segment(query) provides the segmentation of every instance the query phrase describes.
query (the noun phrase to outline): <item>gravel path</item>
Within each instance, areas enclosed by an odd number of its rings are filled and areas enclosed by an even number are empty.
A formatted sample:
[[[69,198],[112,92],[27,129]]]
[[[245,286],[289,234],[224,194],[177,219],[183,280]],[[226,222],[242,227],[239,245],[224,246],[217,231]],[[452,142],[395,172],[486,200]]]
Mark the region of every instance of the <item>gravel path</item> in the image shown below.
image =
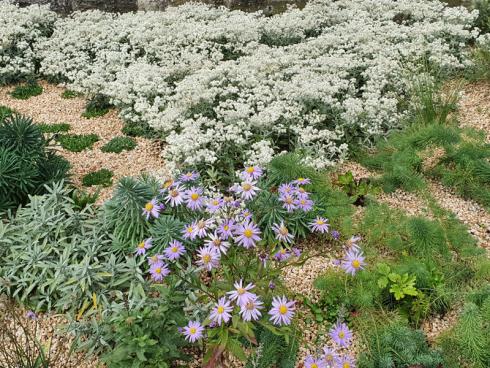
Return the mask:
[[[482,130],[486,132],[487,140],[490,144],[490,82],[482,82],[472,83],[465,86],[463,91],[463,95],[458,105],[459,108],[458,113],[458,118],[462,127],[470,127]]]

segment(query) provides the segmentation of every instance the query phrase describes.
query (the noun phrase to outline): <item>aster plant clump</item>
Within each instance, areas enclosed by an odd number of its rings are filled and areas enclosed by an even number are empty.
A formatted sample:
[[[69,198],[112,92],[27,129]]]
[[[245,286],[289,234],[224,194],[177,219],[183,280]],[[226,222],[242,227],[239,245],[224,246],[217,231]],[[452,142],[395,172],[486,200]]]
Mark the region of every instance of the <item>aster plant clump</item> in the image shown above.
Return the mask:
[[[231,354],[246,361],[243,343],[257,345],[256,330],[259,325],[277,335],[284,336],[287,342],[294,334],[294,319],[297,312],[296,302],[282,285],[280,275],[282,268],[295,263],[304,261],[305,256],[295,245],[295,240],[312,232],[325,235],[329,230],[328,220],[324,216],[321,204],[315,204],[314,193],[308,193],[309,178],[302,178],[276,186],[266,176],[263,169],[257,166],[249,166],[238,175],[236,183],[226,190],[201,186],[199,173],[195,171],[186,172],[164,182],[158,195],[146,203],[141,209],[141,215],[149,224],[150,229],[169,218],[178,219],[183,225],[163,242],[150,238],[142,239],[134,248],[135,257],[146,257],[148,277],[154,284],[171,283],[183,284],[196,297],[188,311],[188,323],[180,328],[183,336],[189,343],[205,342],[206,352],[204,359],[208,364],[217,364]],[[360,253],[353,253],[349,271],[353,266],[355,271],[363,265],[363,259],[356,263]]]

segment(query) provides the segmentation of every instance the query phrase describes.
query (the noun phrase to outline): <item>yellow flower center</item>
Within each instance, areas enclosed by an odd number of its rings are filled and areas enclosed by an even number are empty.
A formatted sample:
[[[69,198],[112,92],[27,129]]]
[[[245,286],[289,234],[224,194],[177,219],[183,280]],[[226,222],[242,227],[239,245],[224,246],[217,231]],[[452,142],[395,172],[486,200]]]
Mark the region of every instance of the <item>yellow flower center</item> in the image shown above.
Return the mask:
[[[283,315],[287,313],[288,311],[288,309],[286,305],[281,305],[279,308],[279,313]]]
[[[138,247],[141,249],[144,249],[145,248],[145,244],[146,243],[143,242],[139,243]]]
[[[340,339],[341,337],[341,339],[345,338],[345,333],[342,331],[340,331],[338,335]]]
[[[252,185],[248,183],[246,183],[242,185],[242,189],[245,191],[250,191],[252,189]]]
[[[224,312],[224,307],[222,306],[218,306],[217,311],[218,314],[223,314]]]
[[[204,229],[206,225],[204,221],[203,222],[202,220],[198,222],[198,225],[199,229]]]
[[[214,199],[212,203],[214,203],[212,204],[216,206],[219,205],[219,201],[215,200]]]
[[[223,228],[226,232],[227,231],[229,230],[229,226],[228,225],[224,225]]]
[[[158,260],[159,259],[155,256],[152,256],[151,259],[152,262],[157,262]]]
[[[311,368],[318,368],[318,365],[315,363],[314,362],[311,366]]]
[[[332,362],[334,359],[332,354],[327,354],[329,355],[325,355],[325,360],[328,362]]]
[[[171,250],[173,253],[177,253],[178,252],[178,248],[175,246],[171,248]]]
[[[145,209],[148,211],[151,211],[154,207],[154,205],[150,202],[145,205]]]
[[[197,331],[197,329],[193,327],[192,326],[189,330],[190,334],[192,335],[196,333]]]
[[[352,262],[352,266],[356,269],[358,269],[360,266],[361,265],[359,260],[355,259],[357,260],[353,260]]]
[[[171,179],[164,181],[163,187],[166,188],[170,187],[172,185],[174,181]]]
[[[246,303],[246,309],[249,310],[254,310],[255,308],[255,306],[253,302],[251,301],[250,301]]]
[[[161,268],[156,268],[155,271],[155,273],[160,274],[161,272]]]
[[[284,248],[280,250],[280,253],[284,255],[285,253],[286,255],[286,248],[285,250]]]
[[[178,196],[179,194],[179,192],[178,191],[174,189],[174,191],[173,189],[170,193],[171,197],[175,197],[174,198]]]
[[[302,193],[305,193],[305,189],[303,188],[299,188],[298,191],[298,192]]]
[[[194,231],[193,227],[189,226],[188,228],[187,226],[187,231],[188,233],[192,233]]]
[[[300,199],[300,202],[303,206],[306,202],[306,200],[302,199],[301,201]]]
[[[221,240],[218,238],[217,238],[213,240],[213,244],[217,247],[221,245]]]
[[[247,291],[243,288],[239,288],[238,287],[237,292],[239,295],[242,295]]]
[[[286,227],[282,227],[279,229],[279,233],[284,236],[288,235],[288,229]]]
[[[209,263],[211,260],[211,256],[208,254],[207,254],[203,256],[203,262],[205,263]]]
[[[293,202],[293,201],[292,197],[286,197],[285,202],[288,204],[292,204]]]
[[[199,194],[195,193],[192,193],[191,195],[191,199],[195,201],[198,199],[199,199]]]
[[[247,168],[246,171],[246,172],[250,174],[254,172],[255,170],[253,166],[251,166]]]
[[[301,177],[297,179],[299,183],[300,182],[303,182],[305,179]]]
[[[343,363],[343,368],[350,368],[350,364],[348,362],[344,362],[346,363]]]
[[[253,235],[253,231],[250,229],[246,229],[244,232],[244,236],[248,238],[251,238]]]
[[[317,222],[315,222],[319,225],[323,225],[324,223],[324,221],[322,220],[317,220]]]

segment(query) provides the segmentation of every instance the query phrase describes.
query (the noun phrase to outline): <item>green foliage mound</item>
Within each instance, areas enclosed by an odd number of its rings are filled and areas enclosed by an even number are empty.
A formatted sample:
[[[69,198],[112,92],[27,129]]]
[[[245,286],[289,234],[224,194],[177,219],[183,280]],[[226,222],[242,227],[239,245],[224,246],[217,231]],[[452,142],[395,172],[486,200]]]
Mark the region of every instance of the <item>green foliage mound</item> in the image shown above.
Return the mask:
[[[66,160],[50,151],[40,129],[28,118],[18,115],[14,115],[0,122],[0,211],[26,204],[30,194],[43,194],[46,190],[45,185],[67,178],[69,168],[69,164]]]
[[[69,151],[74,152],[80,152],[86,149],[91,149],[94,143],[96,143],[100,138],[95,134],[80,135],[68,134],[62,134],[57,139],[63,148]]]
[[[136,142],[133,138],[121,136],[122,137],[115,137],[112,139],[102,147],[101,146],[101,150],[102,152],[111,153],[120,153],[124,150],[128,151],[132,150],[137,146]]]
[[[59,133],[63,133],[68,131],[71,129],[70,124],[66,123],[62,123],[48,124],[42,123],[44,124],[38,124],[39,129],[44,133],[51,134]]]
[[[20,99],[25,100],[31,97],[37,96],[41,94],[43,92],[43,88],[36,82],[27,82],[29,83],[19,85],[15,87],[15,89],[11,92],[11,96],[16,99]]]
[[[108,113],[109,109],[110,109],[111,105],[107,97],[101,94],[97,94],[87,102],[85,110],[82,114],[83,117],[88,118],[93,118],[102,116]]]
[[[82,185],[87,187],[99,185],[103,187],[108,187],[112,185],[112,180],[113,172],[107,169],[102,168],[102,169],[89,173],[83,176],[82,181]]]

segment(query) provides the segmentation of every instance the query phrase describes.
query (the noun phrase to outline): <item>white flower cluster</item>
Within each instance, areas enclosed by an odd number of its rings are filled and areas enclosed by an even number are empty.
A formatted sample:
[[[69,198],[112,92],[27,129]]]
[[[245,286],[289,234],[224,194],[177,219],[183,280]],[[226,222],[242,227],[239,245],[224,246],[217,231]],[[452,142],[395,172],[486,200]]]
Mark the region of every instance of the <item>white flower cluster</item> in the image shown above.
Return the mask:
[[[471,26],[477,15],[462,8],[448,8],[440,1],[418,0],[311,0],[304,9],[291,8],[282,14],[271,17],[197,4],[188,4],[162,12],[130,13],[117,16],[92,10],[56,20],[54,34],[36,44],[43,74],[67,81],[70,88],[89,94],[101,93],[110,97],[125,120],[148,123],[165,134],[168,143],[163,153],[172,164],[215,165],[231,159],[252,164],[265,164],[276,154],[286,150],[298,150],[306,153],[309,163],[322,168],[346,156],[350,143],[363,143],[398,126],[404,112],[399,107],[407,97],[412,72],[420,71],[421,63],[432,64],[445,69],[461,68],[467,62],[465,44],[479,35]]]

